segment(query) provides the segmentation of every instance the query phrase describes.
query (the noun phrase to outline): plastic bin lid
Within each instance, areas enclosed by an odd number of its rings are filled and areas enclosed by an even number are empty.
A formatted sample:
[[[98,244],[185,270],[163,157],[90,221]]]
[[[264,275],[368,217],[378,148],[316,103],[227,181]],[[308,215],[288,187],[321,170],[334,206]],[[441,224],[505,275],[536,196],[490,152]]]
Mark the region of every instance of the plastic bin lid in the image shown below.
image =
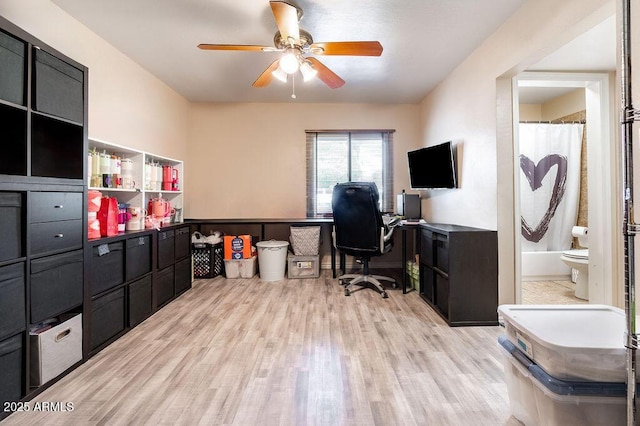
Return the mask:
[[[564,349],[591,349],[595,350],[612,349],[624,349],[625,315],[621,309],[605,305],[500,305],[497,312],[507,321],[531,336],[536,338],[547,347],[555,347],[559,350]]]
[[[286,247],[290,244],[286,241],[269,240],[267,241],[261,241],[256,243],[257,248],[258,247],[265,248],[277,248]]]
[[[626,396],[626,383],[622,382],[573,381],[558,379],[550,375],[544,370],[532,361],[511,342],[506,335],[500,335],[497,342],[512,356],[531,373],[533,377],[550,391],[556,395],[589,396],[622,397]]]

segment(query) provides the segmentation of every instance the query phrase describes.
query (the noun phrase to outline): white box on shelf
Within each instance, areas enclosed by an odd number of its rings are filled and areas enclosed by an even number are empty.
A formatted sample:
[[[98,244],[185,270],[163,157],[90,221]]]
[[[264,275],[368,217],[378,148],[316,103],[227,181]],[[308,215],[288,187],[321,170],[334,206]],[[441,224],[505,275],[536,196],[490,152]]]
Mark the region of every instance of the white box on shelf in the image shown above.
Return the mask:
[[[603,382],[624,382],[626,378],[626,348],[624,347],[625,315],[621,309],[605,305],[500,305],[498,309],[499,316],[503,317],[507,335],[510,341],[549,374],[558,379],[589,380]]]
[[[82,360],[82,315],[79,314],[39,334],[30,334],[30,386],[39,386],[53,379],[78,362]]]

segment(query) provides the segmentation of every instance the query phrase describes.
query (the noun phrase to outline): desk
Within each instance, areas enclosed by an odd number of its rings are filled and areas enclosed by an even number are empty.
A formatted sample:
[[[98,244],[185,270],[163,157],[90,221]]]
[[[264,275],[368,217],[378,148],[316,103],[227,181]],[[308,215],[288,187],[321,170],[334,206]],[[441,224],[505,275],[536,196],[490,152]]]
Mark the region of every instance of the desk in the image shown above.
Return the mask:
[[[296,226],[312,226],[317,225],[321,227],[321,247],[324,247],[323,241],[328,241],[330,246],[331,262],[333,277],[336,278],[336,250],[332,243],[331,231],[333,224],[333,218],[328,217],[326,218],[286,218],[282,219],[266,218],[216,219],[188,219],[184,221],[191,226],[191,232],[198,231],[205,235],[209,235],[212,231],[221,231],[228,235],[244,235],[248,234],[257,237],[261,241],[274,239],[275,240],[288,241],[290,232],[289,227],[293,225]],[[340,262],[343,269],[344,269],[344,263]]]

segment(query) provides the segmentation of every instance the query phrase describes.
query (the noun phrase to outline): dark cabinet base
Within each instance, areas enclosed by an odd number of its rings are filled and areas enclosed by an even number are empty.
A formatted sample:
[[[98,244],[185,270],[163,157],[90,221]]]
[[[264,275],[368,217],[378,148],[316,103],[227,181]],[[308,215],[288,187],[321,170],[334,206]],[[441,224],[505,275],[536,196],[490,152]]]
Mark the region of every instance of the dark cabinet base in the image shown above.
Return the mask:
[[[498,298],[497,269],[497,233],[493,231],[455,225],[437,224],[421,225],[420,252],[420,296],[451,326],[493,326],[498,324],[497,314]]]

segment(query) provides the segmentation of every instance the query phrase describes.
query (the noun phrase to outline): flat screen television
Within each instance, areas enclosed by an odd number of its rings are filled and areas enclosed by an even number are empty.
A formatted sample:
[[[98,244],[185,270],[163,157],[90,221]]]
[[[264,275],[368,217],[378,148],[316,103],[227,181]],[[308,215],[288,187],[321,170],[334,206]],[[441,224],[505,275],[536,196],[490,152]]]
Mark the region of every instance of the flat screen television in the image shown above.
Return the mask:
[[[448,141],[437,145],[431,146],[408,152],[408,161],[410,182],[411,188],[415,190],[426,189],[435,189],[456,188],[457,184],[455,163],[452,142]]]

